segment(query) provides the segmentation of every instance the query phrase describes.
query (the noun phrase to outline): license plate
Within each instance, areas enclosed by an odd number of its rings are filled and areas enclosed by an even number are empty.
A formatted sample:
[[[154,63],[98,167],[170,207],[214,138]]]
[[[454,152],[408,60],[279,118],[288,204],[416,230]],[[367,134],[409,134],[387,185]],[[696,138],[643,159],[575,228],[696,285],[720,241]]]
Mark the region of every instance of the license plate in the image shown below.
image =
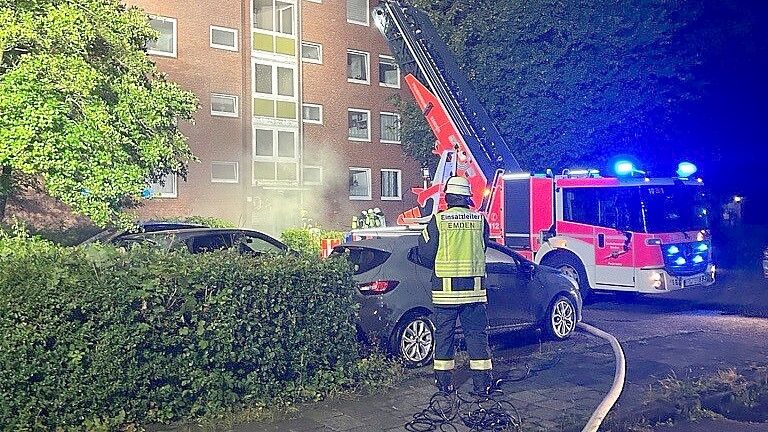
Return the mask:
[[[685,287],[702,284],[702,279],[701,275],[696,277],[688,278],[683,280],[683,287]]]

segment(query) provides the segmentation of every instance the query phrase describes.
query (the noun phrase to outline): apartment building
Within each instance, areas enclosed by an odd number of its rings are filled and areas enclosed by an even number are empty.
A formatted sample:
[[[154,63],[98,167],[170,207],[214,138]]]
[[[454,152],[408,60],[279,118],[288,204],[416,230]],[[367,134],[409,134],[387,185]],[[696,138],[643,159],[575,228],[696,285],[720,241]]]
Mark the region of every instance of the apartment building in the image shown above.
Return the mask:
[[[171,175],[161,184],[152,185],[153,196],[140,209],[144,217],[199,215],[222,217],[241,225],[276,233],[285,227],[301,223],[302,212],[313,221],[334,228],[348,228],[352,217],[365,209],[379,207],[393,223],[399,213],[416,205],[410,187],[421,184],[419,165],[403,154],[395,99],[411,97],[402,87],[400,72],[380,34],[371,21],[370,11],[377,1],[359,0],[199,0],[191,3],[181,0],[131,0],[130,4],[144,9],[161,37],[148,47],[148,53],[169,78],[197,95],[201,104],[193,125],[182,126],[199,161],[191,164],[186,181]]]

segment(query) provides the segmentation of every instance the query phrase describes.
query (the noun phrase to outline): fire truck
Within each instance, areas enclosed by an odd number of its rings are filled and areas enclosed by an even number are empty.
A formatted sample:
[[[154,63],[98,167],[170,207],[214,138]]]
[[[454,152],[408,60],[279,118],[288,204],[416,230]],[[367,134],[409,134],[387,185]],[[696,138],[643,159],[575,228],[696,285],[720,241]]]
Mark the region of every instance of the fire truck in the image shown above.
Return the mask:
[[[702,180],[694,177],[695,165],[682,162],[674,178],[650,178],[628,161],[616,162],[617,177],[603,177],[595,170],[565,170],[560,174],[531,174],[523,171],[513,155],[512,150],[499,133],[460,69],[425,13],[398,0],[383,0],[373,11],[374,22],[385,38],[404,75],[404,79],[437,139],[433,152],[440,160],[430,183],[412,189],[419,205],[398,216],[398,225],[417,227],[446,206],[443,191],[445,182],[452,174],[466,177],[472,185],[474,209],[486,214],[491,230],[491,237],[537,263],[558,268],[578,282],[585,295],[594,290],[657,293],[688,287],[711,285],[714,281],[715,272]]]

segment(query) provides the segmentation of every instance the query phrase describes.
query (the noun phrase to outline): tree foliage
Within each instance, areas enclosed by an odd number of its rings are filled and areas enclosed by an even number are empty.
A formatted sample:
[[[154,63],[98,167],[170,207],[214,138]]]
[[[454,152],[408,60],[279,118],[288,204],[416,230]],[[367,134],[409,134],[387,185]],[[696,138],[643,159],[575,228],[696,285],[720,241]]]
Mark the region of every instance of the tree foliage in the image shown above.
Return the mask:
[[[144,45],[158,34],[148,25],[146,15],[136,8],[126,8],[117,0],[0,0],[0,45],[2,52],[0,77],[0,165],[10,172],[15,182],[23,180],[39,183],[48,193],[100,225],[119,218],[121,209],[137,201],[148,180],[154,181],[171,172],[186,174],[186,164],[193,158],[185,138],[177,128],[178,119],[189,120],[198,105],[194,95],[167,81],[146,56]],[[0,196],[7,196],[11,183],[1,182]]]
[[[415,4],[428,13],[466,73],[500,132],[510,143],[521,165],[527,169],[560,168],[581,164],[598,165],[619,153],[639,155],[651,152],[669,141],[671,120],[691,101],[699,97],[706,83],[697,78],[697,71],[724,36],[705,17],[714,15],[712,9],[734,7],[710,2],[655,0],[535,0],[531,1],[453,0],[414,0]],[[404,135],[418,137],[425,129],[425,122],[415,122],[419,111],[404,114],[411,120],[404,120]],[[429,142],[413,145],[417,159],[424,159],[423,149]]]

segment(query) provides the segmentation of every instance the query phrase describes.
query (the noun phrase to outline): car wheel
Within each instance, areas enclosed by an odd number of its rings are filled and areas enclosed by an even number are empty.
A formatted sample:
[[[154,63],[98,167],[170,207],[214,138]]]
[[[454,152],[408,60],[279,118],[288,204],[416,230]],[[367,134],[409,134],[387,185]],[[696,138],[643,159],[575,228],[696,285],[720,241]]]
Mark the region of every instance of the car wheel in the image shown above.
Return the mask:
[[[570,253],[556,252],[556,253],[545,256],[541,263],[542,264],[559,270],[565,275],[577,282],[582,300],[589,298],[592,293],[584,266],[578,258]]]
[[[559,340],[568,339],[576,327],[576,309],[572,300],[565,296],[560,295],[555,298],[550,307],[546,319],[545,328],[548,334],[553,338]]]
[[[393,335],[392,352],[401,359],[406,367],[411,368],[421,367],[431,362],[434,354],[434,344],[435,328],[431,321],[425,315],[414,315],[404,319],[397,327]]]

